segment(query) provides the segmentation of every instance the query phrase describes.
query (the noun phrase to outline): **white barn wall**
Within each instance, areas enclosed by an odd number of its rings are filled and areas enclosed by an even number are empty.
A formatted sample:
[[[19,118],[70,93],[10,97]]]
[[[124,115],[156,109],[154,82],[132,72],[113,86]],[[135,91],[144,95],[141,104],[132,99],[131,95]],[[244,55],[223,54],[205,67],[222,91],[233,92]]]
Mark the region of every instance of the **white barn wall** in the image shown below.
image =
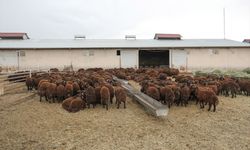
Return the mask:
[[[17,67],[18,63],[17,55],[17,51],[13,50],[9,51],[11,50],[0,50],[0,66],[5,67]]]
[[[197,48],[193,49],[185,49],[187,52],[187,62],[188,70],[207,69],[215,68],[220,69],[243,69],[249,67],[250,67],[250,48]],[[214,52],[217,53],[217,54],[212,53]]]
[[[86,50],[67,50],[63,49],[59,50],[52,50],[49,49],[45,50],[24,50],[26,55],[20,58],[20,69],[39,68],[43,69],[47,69],[52,67],[63,68],[64,66],[68,66],[73,65],[74,69],[79,68],[99,67],[106,68],[116,68],[120,67],[120,56],[116,56],[116,49],[100,49]],[[187,69],[190,70],[217,68],[222,69],[243,69],[250,66],[250,48],[186,48],[183,50],[187,52]],[[15,64],[17,68],[17,57],[16,50],[0,50],[0,66],[4,66],[11,67]],[[171,53],[174,53],[175,49],[171,49],[170,52],[170,65],[177,66],[174,62],[174,58],[171,58]],[[89,56],[89,51],[95,52],[93,56]],[[134,49],[130,51],[136,51],[138,56],[138,50]],[[217,51],[219,53],[214,55],[213,51]]]
[[[115,68],[120,67],[120,57],[116,55],[116,50],[106,50],[108,49],[102,50],[65,50],[61,49],[63,50],[25,50],[26,56],[24,57],[20,57],[20,68],[24,68],[22,69],[29,68],[49,68],[53,67],[62,68],[65,66],[69,66],[72,64],[74,69],[75,68],[90,68],[94,67],[111,68]]]

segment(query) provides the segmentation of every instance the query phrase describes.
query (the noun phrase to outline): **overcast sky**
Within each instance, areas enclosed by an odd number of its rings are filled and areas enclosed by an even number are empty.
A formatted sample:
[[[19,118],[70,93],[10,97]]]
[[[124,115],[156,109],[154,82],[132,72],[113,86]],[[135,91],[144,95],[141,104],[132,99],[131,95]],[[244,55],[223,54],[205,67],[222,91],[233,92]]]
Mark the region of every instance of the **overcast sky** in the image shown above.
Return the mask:
[[[223,38],[223,8],[226,7],[226,38],[241,41],[245,38],[250,38],[250,0],[0,0],[0,32],[27,32],[31,39],[52,38],[72,38],[77,34],[85,35],[88,39],[109,38],[124,38],[124,35],[136,35],[138,39],[152,39],[155,33],[180,33],[185,39],[194,38]]]

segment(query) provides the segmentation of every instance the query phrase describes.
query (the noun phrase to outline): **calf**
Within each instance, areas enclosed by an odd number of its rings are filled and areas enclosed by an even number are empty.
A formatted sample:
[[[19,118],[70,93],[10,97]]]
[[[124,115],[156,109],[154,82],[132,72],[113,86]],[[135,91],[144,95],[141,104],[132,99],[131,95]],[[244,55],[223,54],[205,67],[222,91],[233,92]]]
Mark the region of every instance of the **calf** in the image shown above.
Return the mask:
[[[104,86],[102,86],[100,91],[101,101],[102,106],[103,104],[103,109],[105,105],[106,106],[106,110],[108,110],[108,107],[110,99],[110,93],[108,88]]]
[[[79,97],[75,98],[71,101],[69,108],[69,111],[72,112],[76,112],[82,109],[83,108],[85,108],[85,104],[83,100],[82,102],[82,99]]]
[[[213,112],[214,111],[215,113],[216,109],[216,104],[217,106],[219,102],[218,99],[217,95],[214,92],[214,91],[208,88],[203,88],[197,87],[197,92],[196,90],[197,96],[197,98],[200,103],[200,108],[204,108],[204,103],[208,103],[209,104],[209,108],[208,111],[210,111],[212,104],[214,108]]]
[[[57,85],[53,83],[49,83],[47,88],[46,89],[46,96],[50,103],[53,102],[55,102],[56,94],[57,94],[56,91]]]
[[[82,101],[80,97],[74,96],[75,97],[70,97],[64,100],[62,104],[62,107],[66,110],[70,112],[76,112],[80,110],[80,109],[84,109],[85,107],[85,102],[83,100]]]
[[[80,87],[78,83],[77,82],[73,82],[72,87],[73,85],[73,95],[77,95],[80,89]]]
[[[50,83],[48,82],[44,82],[40,84],[38,89],[38,93],[40,97],[40,103],[42,101],[42,97],[46,97],[45,98],[47,102],[48,100],[46,96],[46,90],[49,86]]]
[[[169,109],[174,102],[175,96],[175,95],[173,91],[169,86],[164,86],[166,87],[161,87],[160,90],[161,100],[164,104],[168,104]]]
[[[240,91],[240,87],[239,86],[236,82],[230,80],[226,80],[222,82],[222,93],[223,91],[225,96],[229,96],[229,91],[231,94],[233,99],[235,97],[236,99],[236,94]]]
[[[124,104],[124,110],[126,107],[126,96],[127,98],[126,91],[121,87],[116,87],[115,89],[115,93],[117,108],[119,109],[121,102],[125,103]]]
[[[190,95],[190,90],[188,86],[187,85],[183,85],[181,88],[180,92],[181,96],[180,99],[181,107],[184,103],[185,107],[188,103],[188,102]]]
[[[33,83],[33,79],[31,77],[27,77],[26,80],[26,84],[28,92],[29,91],[33,89],[34,84]]]
[[[90,108],[90,104],[94,105],[93,106],[93,109],[97,103],[96,94],[95,95],[95,90],[92,86],[88,86],[86,90],[86,103],[88,107],[89,108]]]
[[[61,84],[59,84],[56,89],[56,93],[57,101],[60,102],[64,100],[65,98],[65,87]]]
[[[159,90],[155,87],[153,86],[149,86],[147,89],[146,94],[147,92],[147,95],[158,101],[160,100],[160,94]]]
[[[70,97],[73,96],[73,85],[70,83],[66,83],[65,88],[66,97]]]
[[[114,95],[114,90],[113,86],[107,83],[104,85],[109,89],[110,97],[110,102],[112,105],[113,101]]]

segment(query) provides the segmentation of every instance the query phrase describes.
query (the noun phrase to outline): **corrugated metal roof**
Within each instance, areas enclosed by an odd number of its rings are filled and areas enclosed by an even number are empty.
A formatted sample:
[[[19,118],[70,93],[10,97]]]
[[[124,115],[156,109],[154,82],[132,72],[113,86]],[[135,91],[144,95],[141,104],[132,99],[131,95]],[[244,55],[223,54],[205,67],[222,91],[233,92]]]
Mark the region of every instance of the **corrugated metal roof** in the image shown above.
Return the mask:
[[[0,49],[56,49],[63,48],[67,49],[73,48],[71,49],[78,48],[186,48],[191,47],[195,48],[206,47],[250,47],[250,44],[231,40],[219,39],[195,39],[173,40],[155,40],[151,39],[145,40],[136,40],[114,39],[88,39],[84,40],[64,39],[44,39],[42,40],[0,40]]]

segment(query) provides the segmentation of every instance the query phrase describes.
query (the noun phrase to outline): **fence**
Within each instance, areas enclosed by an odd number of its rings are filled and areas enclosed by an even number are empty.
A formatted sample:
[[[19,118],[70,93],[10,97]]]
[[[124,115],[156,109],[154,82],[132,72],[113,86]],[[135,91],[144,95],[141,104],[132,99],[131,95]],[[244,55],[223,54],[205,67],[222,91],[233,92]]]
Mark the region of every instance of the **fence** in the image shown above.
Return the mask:
[[[47,73],[51,73],[50,70],[51,69],[39,69],[35,70],[30,70],[14,71],[4,72],[0,73],[0,95],[8,94],[11,93],[15,93],[16,90],[22,88],[23,88],[27,85],[25,85],[26,77],[31,77],[32,75],[32,73],[36,73],[37,75]],[[68,71],[60,71],[60,73],[65,73]]]
[[[0,76],[0,95],[2,95],[15,92],[15,90],[26,87],[25,86],[25,81],[27,76],[31,76],[31,70],[25,70],[16,72],[1,73]]]

